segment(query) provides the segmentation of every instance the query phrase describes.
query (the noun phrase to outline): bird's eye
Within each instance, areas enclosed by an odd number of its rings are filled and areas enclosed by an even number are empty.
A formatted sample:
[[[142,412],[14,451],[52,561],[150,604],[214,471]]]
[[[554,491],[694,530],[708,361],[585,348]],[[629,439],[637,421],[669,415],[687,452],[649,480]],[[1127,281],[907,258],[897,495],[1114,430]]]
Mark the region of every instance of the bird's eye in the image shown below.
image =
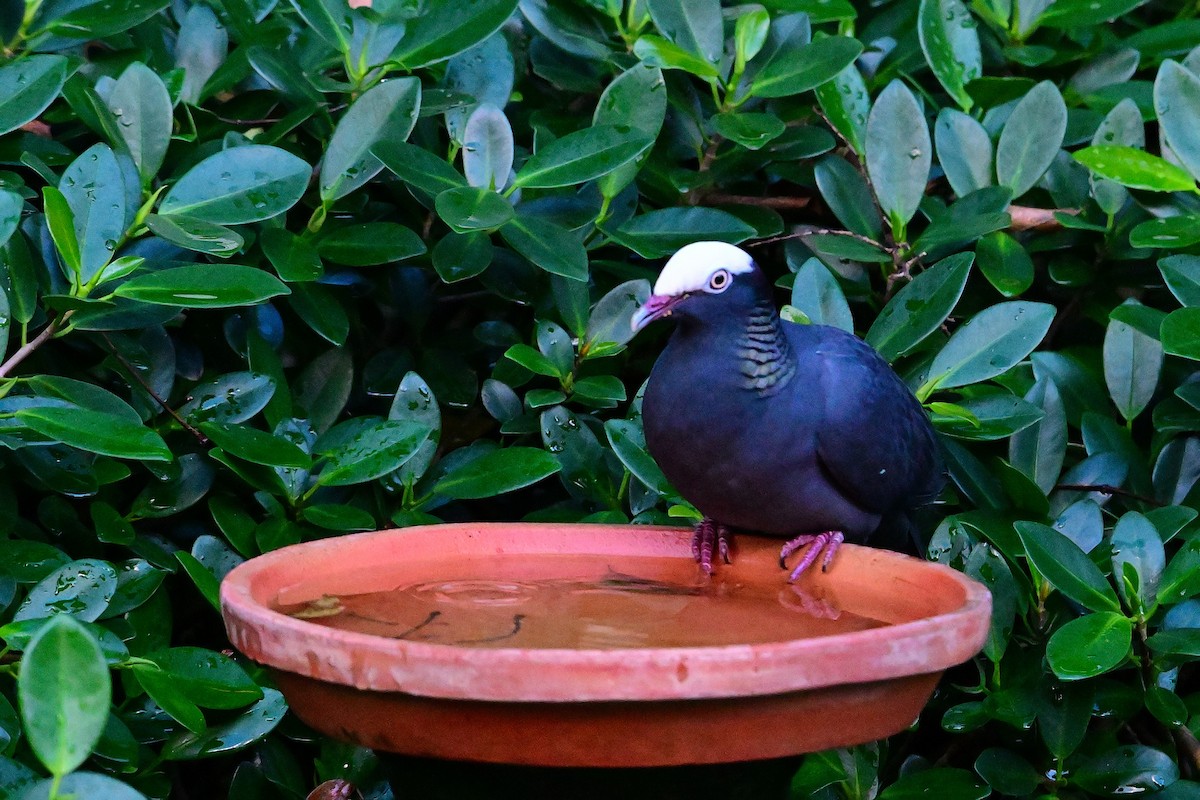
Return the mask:
[[[722,291],[726,289],[730,283],[730,275],[726,270],[722,269],[715,272],[709,279],[709,288],[715,291]]]

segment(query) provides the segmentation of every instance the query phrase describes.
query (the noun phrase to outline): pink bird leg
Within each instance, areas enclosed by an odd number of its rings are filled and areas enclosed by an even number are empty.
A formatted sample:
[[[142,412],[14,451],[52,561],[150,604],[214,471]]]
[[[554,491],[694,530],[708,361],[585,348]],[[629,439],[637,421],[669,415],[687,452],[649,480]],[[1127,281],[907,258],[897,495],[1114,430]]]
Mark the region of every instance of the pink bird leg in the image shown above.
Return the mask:
[[[710,576],[713,572],[713,565],[712,561],[714,550],[725,563],[730,563],[730,544],[732,533],[728,527],[706,516],[696,527],[692,539],[692,550],[693,556],[705,574]]]
[[[808,534],[799,536],[789,541],[782,547],[780,555],[780,567],[786,569],[786,559],[795,552],[807,547],[806,551],[800,561],[790,575],[789,581],[794,581],[824,553],[821,568],[823,572],[827,570],[838,548],[844,542],[844,534],[839,531],[827,531],[817,534]]]

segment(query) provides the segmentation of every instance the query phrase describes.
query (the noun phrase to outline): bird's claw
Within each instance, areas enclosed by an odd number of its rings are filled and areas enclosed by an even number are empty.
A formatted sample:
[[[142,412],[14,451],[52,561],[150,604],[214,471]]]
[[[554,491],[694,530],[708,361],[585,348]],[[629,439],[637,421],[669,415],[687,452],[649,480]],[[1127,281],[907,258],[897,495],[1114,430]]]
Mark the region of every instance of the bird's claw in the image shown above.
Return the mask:
[[[839,531],[826,531],[821,533],[801,535],[787,542],[782,548],[780,554],[780,568],[787,569],[786,561],[789,556],[802,549],[807,548],[800,561],[790,574],[789,581],[794,581],[823,555],[821,567],[822,573],[827,570],[838,548],[844,541],[844,534]]]
[[[730,556],[730,548],[731,530],[726,526],[716,522],[710,518],[706,517],[696,526],[692,540],[692,554],[702,571],[707,575],[711,575],[713,571],[713,559],[714,547],[718,556],[727,564],[731,563]]]

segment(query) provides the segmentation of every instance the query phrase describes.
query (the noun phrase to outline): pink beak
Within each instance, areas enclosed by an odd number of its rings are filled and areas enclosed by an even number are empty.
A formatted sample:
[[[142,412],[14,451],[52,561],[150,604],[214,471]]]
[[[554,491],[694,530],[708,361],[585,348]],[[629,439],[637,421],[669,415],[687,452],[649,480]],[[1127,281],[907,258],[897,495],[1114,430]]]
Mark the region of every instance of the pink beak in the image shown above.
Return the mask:
[[[660,318],[670,316],[675,305],[684,298],[680,295],[651,295],[647,300],[633,315],[630,322],[631,328],[635,333],[639,331],[651,322]]]

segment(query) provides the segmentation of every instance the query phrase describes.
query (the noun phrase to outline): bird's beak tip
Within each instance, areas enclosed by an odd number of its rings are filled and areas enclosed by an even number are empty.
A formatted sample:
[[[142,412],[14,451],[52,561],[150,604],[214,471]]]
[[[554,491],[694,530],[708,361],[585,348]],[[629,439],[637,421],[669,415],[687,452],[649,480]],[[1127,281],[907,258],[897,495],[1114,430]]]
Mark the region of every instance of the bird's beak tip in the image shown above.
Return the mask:
[[[636,333],[653,321],[671,315],[673,307],[678,298],[666,295],[651,295],[642,306],[637,309],[632,316],[630,322],[631,330]]]

